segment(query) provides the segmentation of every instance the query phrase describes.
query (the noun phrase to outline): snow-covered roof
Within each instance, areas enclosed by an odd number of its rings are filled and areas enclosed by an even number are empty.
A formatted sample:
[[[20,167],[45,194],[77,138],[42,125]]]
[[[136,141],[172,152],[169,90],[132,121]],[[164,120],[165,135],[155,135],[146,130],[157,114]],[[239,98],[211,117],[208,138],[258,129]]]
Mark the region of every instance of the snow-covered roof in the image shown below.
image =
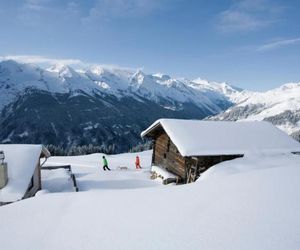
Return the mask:
[[[300,152],[300,143],[299,143],[271,124],[263,121],[240,122],[220,121],[181,120],[179,119],[160,119],[153,123],[149,128],[142,132],[141,137],[153,136],[153,133],[157,128],[162,127],[176,146],[182,156],[218,155],[244,154],[254,152]]]
[[[16,201],[22,199],[26,192],[30,182],[32,176],[42,153],[47,157],[51,156],[48,151],[44,146],[40,145],[9,144],[0,144],[0,151],[4,151],[5,157],[5,161],[8,165],[8,182],[6,186],[0,190],[0,202],[11,202]]]

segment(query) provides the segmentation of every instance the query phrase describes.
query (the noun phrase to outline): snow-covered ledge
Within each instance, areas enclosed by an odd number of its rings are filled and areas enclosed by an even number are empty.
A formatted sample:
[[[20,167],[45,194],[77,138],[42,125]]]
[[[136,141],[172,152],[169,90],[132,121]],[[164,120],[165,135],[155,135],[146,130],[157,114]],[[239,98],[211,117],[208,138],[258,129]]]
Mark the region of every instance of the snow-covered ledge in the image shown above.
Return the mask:
[[[163,179],[164,180],[170,178],[177,178],[177,176],[169,172],[165,169],[161,167],[153,165],[151,168],[151,172],[153,173],[155,179],[156,178],[158,177]]]

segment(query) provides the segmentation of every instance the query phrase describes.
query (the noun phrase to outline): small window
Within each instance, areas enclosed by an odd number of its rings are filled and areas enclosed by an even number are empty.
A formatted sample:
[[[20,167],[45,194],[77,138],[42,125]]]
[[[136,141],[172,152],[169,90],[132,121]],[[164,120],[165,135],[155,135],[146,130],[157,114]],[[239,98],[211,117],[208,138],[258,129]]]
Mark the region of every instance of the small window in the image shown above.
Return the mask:
[[[164,157],[166,160],[166,153],[164,153]]]

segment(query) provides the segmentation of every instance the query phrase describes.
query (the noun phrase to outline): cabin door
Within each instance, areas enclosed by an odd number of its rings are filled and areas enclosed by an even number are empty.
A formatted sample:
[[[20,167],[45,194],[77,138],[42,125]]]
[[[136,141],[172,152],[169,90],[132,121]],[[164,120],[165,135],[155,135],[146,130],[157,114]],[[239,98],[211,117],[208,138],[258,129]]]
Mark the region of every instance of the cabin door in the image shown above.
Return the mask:
[[[194,157],[190,160],[190,162],[187,173],[187,183],[191,183],[196,181],[197,180],[199,176],[199,172],[198,159]]]

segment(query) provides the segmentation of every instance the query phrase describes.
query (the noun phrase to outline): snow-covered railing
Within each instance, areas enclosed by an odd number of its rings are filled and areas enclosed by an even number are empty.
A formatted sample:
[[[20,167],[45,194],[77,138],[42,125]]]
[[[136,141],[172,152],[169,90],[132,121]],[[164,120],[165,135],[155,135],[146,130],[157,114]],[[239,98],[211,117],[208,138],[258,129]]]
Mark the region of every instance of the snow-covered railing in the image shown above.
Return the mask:
[[[78,189],[76,178],[72,171],[71,165],[63,165],[59,166],[43,166],[42,169],[43,171],[43,169],[48,170],[65,169],[70,172],[70,176],[72,180],[75,191],[77,192],[79,191],[79,187]]]

